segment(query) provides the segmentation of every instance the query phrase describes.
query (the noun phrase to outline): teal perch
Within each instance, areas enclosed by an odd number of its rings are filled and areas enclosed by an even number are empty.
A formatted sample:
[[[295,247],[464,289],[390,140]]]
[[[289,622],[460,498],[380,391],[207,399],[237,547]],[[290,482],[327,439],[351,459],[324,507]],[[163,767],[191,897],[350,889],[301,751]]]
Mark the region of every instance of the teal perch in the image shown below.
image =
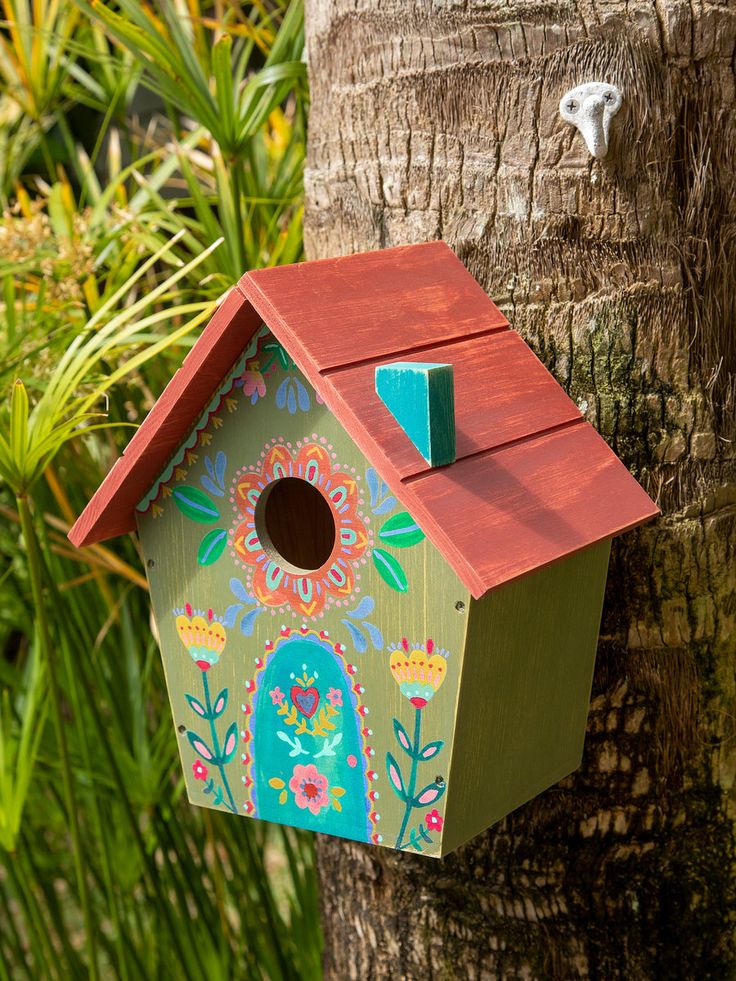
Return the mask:
[[[378,367],[375,372],[375,391],[420,453],[432,467],[446,465],[455,462],[456,452],[453,365],[440,363],[397,362]]]

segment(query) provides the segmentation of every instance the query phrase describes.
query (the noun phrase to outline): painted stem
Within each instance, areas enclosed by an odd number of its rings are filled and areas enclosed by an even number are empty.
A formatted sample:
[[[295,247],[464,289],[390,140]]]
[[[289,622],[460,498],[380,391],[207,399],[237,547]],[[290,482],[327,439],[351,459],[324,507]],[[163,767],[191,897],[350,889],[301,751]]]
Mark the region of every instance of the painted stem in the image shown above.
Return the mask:
[[[216,730],[210,696],[209,686],[206,671],[202,671],[203,686],[205,698],[205,704],[210,724],[210,729],[214,752],[218,760],[221,760],[221,752]],[[229,799],[229,808],[234,814],[238,813],[230,787],[224,770],[224,766],[222,762],[218,762],[217,766],[225,789]]]
[[[408,800],[406,802],[405,812],[395,847],[401,850],[404,836],[413,807],[413,799],[416,787],[416,780],[420,749],[421,749],[421,708],[415,708],[415,720],[413,750],[412,755],[412,765],[407,793]]]
[[[27,496],[19,494],[16,499],[27,557],[29,574],[41,649],[48,674],[53,716],[60,759],[64,800],[72,843],[73,862],[87,945],[89,976],[94,981],[99,977],[97,962],[97,946],[88,887],[84,869],[79,818],[70,758],[61,705],[61,692],[52,648],[43,589],[43,564]]]

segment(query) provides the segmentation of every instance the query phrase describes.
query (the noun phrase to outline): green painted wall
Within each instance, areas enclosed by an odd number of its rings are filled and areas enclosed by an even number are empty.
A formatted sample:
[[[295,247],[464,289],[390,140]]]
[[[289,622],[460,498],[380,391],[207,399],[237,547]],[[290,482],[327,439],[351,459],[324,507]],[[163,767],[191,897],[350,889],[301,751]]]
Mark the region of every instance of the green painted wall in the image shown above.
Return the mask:
[[[453,745],[450,781],[453,791],[448,801],[442,853],[449,852],[580,766],[610,549],[610,540],[605,541],[491,593],[470,604],[463,677],[459,693],[456,735]]]
[[[467,591],[399,505],[278,343],[264,329],[250,346],[164,474],[139,507],[138,520],[188,794],[193,803],[365,840],[439,854],[467,617]],[[330,505],[341,538],[334,559],[319,575],[300,576],[271,562],[248,526],[272,477],[296,474],[300,466]]]

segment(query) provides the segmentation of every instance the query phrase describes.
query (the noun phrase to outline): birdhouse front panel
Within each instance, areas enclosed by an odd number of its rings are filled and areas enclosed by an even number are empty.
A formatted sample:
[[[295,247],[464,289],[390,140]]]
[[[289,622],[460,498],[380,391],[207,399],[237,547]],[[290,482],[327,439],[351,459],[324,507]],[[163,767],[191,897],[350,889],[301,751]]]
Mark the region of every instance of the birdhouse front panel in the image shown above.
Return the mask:
[[[468,591],[309,384],[282,344],[264,327],[258,331],[138,509],[137,516],[189,798],[195,804],[349,838],[436,855],[440,853],[469,600]]]

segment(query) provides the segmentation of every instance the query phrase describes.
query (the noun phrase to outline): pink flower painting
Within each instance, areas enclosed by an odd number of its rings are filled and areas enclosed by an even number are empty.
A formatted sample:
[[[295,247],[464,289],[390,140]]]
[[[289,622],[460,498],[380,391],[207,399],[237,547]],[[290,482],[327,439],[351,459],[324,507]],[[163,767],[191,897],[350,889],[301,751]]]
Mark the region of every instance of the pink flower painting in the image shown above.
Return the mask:
[[[327,794],[328,784],[327,778],[320,773],[314,764],[300,765],[296,764],[289,782],[289,789],[295,794],[295,802],[300,809],[307,809],[314,815],[319,814],[320,810],[329,806],[329,799]]]

